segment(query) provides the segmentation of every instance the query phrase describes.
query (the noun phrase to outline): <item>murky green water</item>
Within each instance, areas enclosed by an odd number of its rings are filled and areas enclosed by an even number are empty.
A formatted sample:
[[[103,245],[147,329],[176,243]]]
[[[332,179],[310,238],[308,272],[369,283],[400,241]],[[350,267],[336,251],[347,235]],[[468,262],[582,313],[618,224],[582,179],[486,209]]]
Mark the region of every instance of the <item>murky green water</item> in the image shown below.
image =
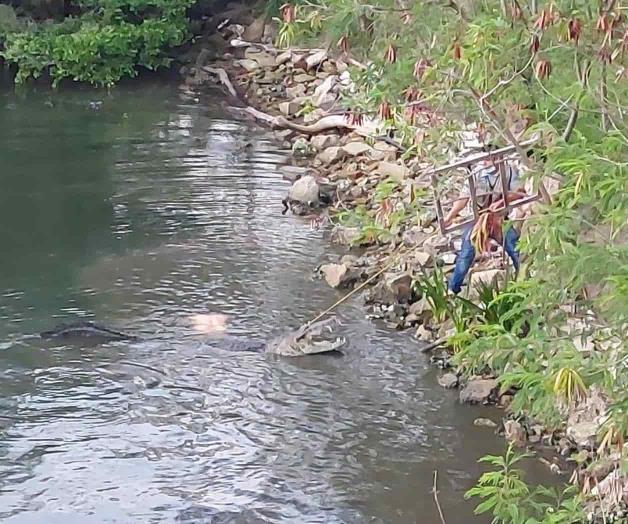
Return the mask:
[[[504,443],[487,429],[473,427],[471,420],[490,411],[458,406],[455,394],[436,387],[434,373],[409,337],[383,330],[365,320],[359,302],[341,310],[349,346],[344,358],[271,359],[262,355],[219,352],[186,337],[179,319],[191,312],[222,311],[234,315],[234,334],[264,336],[298,325],[334,301],[339,295],[310,277],[313,267],[330,257],[328,243],[302,220],[281,214],[281,198],[287,188],[277,167],[288,159],[263,132],[224,117],[220,103],[183,101],[175,86],[137,84],[108,95],[87,90],[0,96],[0,507],[0,521],[8,523],[359,523],[439,523],[431,492],[433,470],[439,470],[440,496],[448,524],[477,523],[462,495],[481,471],[475,460],[487,452],[501,452]],[[149,341],[85,349],[37,344],[24,337],[65,321],[87,318],[145,335]],[[92,100],[103,100],[99,111],[89,108]],[[254,147],[240,150],[246,140]]]

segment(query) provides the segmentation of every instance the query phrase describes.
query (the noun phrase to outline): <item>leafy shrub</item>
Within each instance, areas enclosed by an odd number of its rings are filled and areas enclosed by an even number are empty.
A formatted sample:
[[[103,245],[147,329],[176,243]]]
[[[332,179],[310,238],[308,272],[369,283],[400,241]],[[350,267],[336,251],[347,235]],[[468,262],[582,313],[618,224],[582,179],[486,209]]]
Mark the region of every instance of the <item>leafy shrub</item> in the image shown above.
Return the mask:
[[[36,78],[48,71],[54,86],[64,78],[108,87],[126,76],[136,76],[138,65],[152,70],[169,65],[170,59],[166,56],[165,51],[184,42],[187,34],[185,10],[193,0],[88,0],[82,6],[92,8],[78,19],[67,18],[63,23],[43,26],[30,31],[10,33],[6,36],[5,49],[2,54],[6,61],[17,66],[16,83],[22,83],[31,78]],[[150,12],[155,16],[143,16]]]

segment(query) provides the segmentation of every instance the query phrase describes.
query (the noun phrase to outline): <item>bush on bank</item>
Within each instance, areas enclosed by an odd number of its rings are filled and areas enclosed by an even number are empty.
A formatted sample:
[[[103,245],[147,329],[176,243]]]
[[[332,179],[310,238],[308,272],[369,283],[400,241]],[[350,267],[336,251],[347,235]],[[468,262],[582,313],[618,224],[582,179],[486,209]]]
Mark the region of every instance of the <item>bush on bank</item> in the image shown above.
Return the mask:
[[[1,54],[7,64],[12,65],[17,69],[15,80],[18,84],[48,73],[54,86],[65,79],[101,86],[111,86],[122,78],[135,76],[140,66],[151,70],[170,65],[168,50],[183,43],[188,36],[186,11],[195,0],[81,0],[78,4],[78,16],[69,16],[59,22],[50,20],[42,23],[31,22],[11,26],[0,36],[4,41]]]

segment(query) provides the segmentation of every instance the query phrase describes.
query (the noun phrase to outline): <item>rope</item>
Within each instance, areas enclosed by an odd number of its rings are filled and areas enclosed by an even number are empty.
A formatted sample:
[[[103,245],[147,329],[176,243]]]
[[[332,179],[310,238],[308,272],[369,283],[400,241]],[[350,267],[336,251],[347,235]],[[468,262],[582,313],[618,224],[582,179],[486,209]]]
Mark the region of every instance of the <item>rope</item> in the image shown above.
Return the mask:
[[[309,325],[322,319],[336,308],[347,300],[352,296],[360,291],[375,279],[383,273],[394,266],[398,262],[401,255],[408,255],[422,246],[416,246],[404,253],[401,251],[404,246],[400,246],[397,251],[391,254],[394,258],[386,264],[379,270],[358,286],[349,292],[325,310],[309,321],[305,325]]]

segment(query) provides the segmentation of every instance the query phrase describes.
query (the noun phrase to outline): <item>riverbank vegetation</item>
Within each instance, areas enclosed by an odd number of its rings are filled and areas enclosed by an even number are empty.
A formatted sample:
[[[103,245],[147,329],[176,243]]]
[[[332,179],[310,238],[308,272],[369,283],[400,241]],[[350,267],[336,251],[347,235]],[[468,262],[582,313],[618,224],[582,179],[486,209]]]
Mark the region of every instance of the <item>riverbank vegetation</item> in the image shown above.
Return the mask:
[[[189,35],[186,11],[195,0],[79,0],[66,9],[61,1],[60,8],[53,13],[57,17],[37,22],[31,17],[18,18],[10,15],[7,6],[3,6],[4,17],[11,22],[0,25],[0,37],[3,47],[1,54],[7,64],[16,67],[15,82],[19,83],[48,74],[53,85],[65,79],[101,86],[110,86],[124,77],[135,77],[140,67],[152,70],[170,65],[171,59],[168,51],[184,42]]]
[[[459,134],[470,125],[503,145],[510,144],[518,147],[527,176],[536,188],[542,180],[559,185],[550,202],[538,207],[525,223],[521,247],[526,262],[519,278],[494,291],[483,290],[481,305],[445,296],[445,287],[419,281],[418,289],[426,296],[436,318],[451,325],[450,343],[459,372],[468,375],[496,375],[502,391],[512,392],[511,417],[544,425],[546,435],[566,434],[577,444],[575,483],[579,489],[562,502],[547,506],[534,504],[532,495],[510,468],[514,458],[490,459],[500,470],[484,478],[469,494],[486,498],[477,511],[493,513],[496,522],[582,522],[586,508],[607,522],[621,518],[628,491],[626,439],[628,435],[628,198],[627,154],[628,130],[626,123],[628,28],[621,2],[592,0],[547,2],[510,0],[475,2],[429,2],[325,0],[315,3],[282,6],[278,45],[324,41],[351,63],[355,89],[345,100],[357,122],[369,115],[382,118],[407,150],[405,155],[435,166],[446,163],[451,151],[459,147]],[[531,155],[526,155],[520,143],[529,136],[539,137]]]

